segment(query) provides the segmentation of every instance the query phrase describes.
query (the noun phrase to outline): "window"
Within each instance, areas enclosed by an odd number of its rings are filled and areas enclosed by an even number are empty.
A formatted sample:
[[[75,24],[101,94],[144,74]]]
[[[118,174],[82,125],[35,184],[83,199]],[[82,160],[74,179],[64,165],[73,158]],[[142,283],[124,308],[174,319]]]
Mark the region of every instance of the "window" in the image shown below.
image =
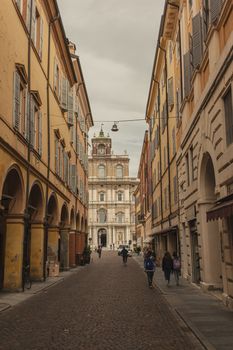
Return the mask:
[[[122,178],[123,176],[123,166],[121,165],[117,165],[116,170],[116,177],[118,178]]]
[[[42,59],[42,55],[43,37],[43,21],[38,11],[37,7],[33,6],[32,19],[32,39],[34,43],[36,49],[41,59]]]
[[[190,180],[189,165],[189,153],[187,153],[185,157],[186,169],[187,186],[191,185],[190,184]]]
[[[174,193],[174,203],[177,203],[178,198],[177,195],[177,178],[175,175],[173,179]]]
[[[13,124],[14,128],[18,130],[20,132],[25,136],[26,132],[26,115],[28,114],[27,87],[26,82],[22,75],[17,69],[14,73],[14,89],[13,93],[14,97],[13,106]]]
[[[176,151],[176,142],[175,131],[175,127],[173,127],[172,132],[172,142],[173,156],[175,155]]]
[[[30,107],[31,111],[30,116],[30,142],[33,148],[40,154],[41,154],[42,150],[42,114],[40,110],[40,103],[39,94],[35,91],[31,94],[30,99],[31,97],[31,103]]]
[[[123,201],[123,192],[117,192],[117,201]]]
[[[164,209],[166,210],[168,208],[167,193],[167,188],[165,188],[164,191]]]
[[[105,196],[104,192],[100,192],[99,195],[99,199],[100,201],[104,201],[105,200]]]
[[[99,223],[105,223],[107,219],[106,212],[106,210],[104,209],[99,209],[98,215]]]
[[[57,59],[55,59],[54,66],[54,90],[58,98],[60,97],[60,73],[58,64]]]
[[[105,178],[106,174],[105,176],[105,166],[103,165],[99,165],[98,170],[98,177],[101,178]]]
[[[124,213],[120,212],[118,213],[117,214],[117,222],[119,223],[123,223],[124,221]]]
[[[230,87],[227,92],[224,96],[223,98],[225,115],[225,119],[226,135],[226,141],[227,145],[233,143],[233,115],[232,96],[232,91]]]

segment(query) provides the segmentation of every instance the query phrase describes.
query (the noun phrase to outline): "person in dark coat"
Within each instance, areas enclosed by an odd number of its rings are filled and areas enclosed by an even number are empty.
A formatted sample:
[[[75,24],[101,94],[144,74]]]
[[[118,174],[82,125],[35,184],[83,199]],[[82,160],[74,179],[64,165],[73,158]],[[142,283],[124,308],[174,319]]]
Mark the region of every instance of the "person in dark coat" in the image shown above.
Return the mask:
[[[162,262],[162,269],[164,272],[165,280],[167,281],[167,285],[171,284],[170,283],[170,277],[171,273],[173,270],[173,260],[169,252],[167,252],[169,251],[165,252]]]
[[[150,250],[145,257],[144,262],[144,268],[147,275],[148,280],[148,284],[151,289],[153,286],[153,280],[155,269],[155,259],[151,250]]]

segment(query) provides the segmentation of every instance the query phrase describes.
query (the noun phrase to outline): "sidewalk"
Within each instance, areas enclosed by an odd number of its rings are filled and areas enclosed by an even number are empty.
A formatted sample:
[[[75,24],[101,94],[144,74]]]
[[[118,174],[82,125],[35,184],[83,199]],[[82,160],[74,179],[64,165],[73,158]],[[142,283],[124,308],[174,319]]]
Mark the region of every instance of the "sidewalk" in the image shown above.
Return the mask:
[[[184,322],[192,331],[203,345],[205,349],[212,350],[228,350],[233,349],[233,312],[226,308],[222,302],[215,296],[204,292],[196,286],[191,284],[181,277],[180,281],[180,285],[176,287],[173,274],[171,277],[171,285],[167,287],[161,268],[156,268],[154,279],[154,284],[161,292],[167,301]],[[143,269],[143,260],[142,256],[134,256],[134,258]]]
[[[45,281],[32,283],[32,288],[23,292],[16,292],[14,293],[1,291],[0,294],[0,312],[1,312],[10,308],[30,298],[34,295],[40,292],[45,291],[52,286],[61,282],[66,278],[82,269],[83,267],[79,266],[66,271],[60,272],[58,277],[48,277]]]

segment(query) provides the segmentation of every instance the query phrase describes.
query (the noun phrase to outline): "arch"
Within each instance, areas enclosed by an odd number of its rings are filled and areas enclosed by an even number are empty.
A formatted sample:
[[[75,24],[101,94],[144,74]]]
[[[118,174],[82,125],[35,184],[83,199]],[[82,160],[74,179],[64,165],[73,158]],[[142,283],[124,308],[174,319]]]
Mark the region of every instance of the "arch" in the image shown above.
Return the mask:
[[[200,231],[202,240],[203,268],[203,281],[219,289],[222,285],[221,274],[222,276],[221,267],[221,241],[218,223],[211,221],[207,222],[206,215],[207,211],[211,208],[217,199],[216,194],[216,174],[213,161],[210,153],[206,152],[202,155],[200,167],[199,182],[199,188],[200,194],[202,199],[199,204],[200,226]]]
[[[24,203],[25,199],[24,192],[23,179],[21,171],[19,167],[15,164],[8,169],[3,185],[2,191],[1,202],[2,205],[8,213],[12,214],[19,213],[23,213],[24,209]]]
[[[67,203],[64,203],[61,210],[60,221],[61,227],[64,227],[68,225],[69,223],[69,219],[68,208]]]
[[[49,225],[58,225],[58,203],[57,198],[55,193],[53,192],[50,196],[48,203],[48,221]]]
[[[75,229],[75,219],[74,208],[72,207],[70,214],[70,225],[71,229]]]
[[[107,247],[107,230],[104,228],[100,228],[98,231],[97,236],[98,234],[98,246]]]
[[[29,196],[28,209],[31,216],[31,220],[42,220],[44,211],[44,195],[42,186],[40,182],[36,180],[32,185],[31,188]]]

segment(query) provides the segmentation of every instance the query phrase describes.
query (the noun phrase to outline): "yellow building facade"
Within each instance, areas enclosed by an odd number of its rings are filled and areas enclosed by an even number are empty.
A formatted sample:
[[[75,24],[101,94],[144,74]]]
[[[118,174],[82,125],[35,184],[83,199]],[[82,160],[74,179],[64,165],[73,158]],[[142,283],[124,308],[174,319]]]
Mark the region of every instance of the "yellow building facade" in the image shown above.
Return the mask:
[[[233,207],[232,187],[233,179],[232,159],[233,131],[232,65],[233,51],[233,21],[232,0],[188,1],[176,1],[166,1],[161,22],[146,111],[146,117],[150,127],[153,158],[151,167],[153,194],[152,219],[152,236],[155,240],[155,249],[160,258],[166,250],[177,250],[182,257],[182,273],[190,281],[198,284],[204,289],[215,290],[221,295],[224,302],[232,307],[233,303],[232,280],[233,262],[232,257],[233,227],[232,223]],[[164,101],[168,105],[164,114]]]
[[[0,25],[1,38],[0,63],[0,91],[0,190],[1,196],[0,219],[0,288],[8,290],[21,290],[22,284],[23,266],[30,264],[30,275],[33,280],[44,280],[54,264],[60,265],[60,269],[67,269],[75,264],[78,253],[84,247],[87,231],[87,133],[93,122],[80,64],[74,56],[74,44],[68,45],[63,26],[56,1],[3,0],[0,9],[1,16]]]

